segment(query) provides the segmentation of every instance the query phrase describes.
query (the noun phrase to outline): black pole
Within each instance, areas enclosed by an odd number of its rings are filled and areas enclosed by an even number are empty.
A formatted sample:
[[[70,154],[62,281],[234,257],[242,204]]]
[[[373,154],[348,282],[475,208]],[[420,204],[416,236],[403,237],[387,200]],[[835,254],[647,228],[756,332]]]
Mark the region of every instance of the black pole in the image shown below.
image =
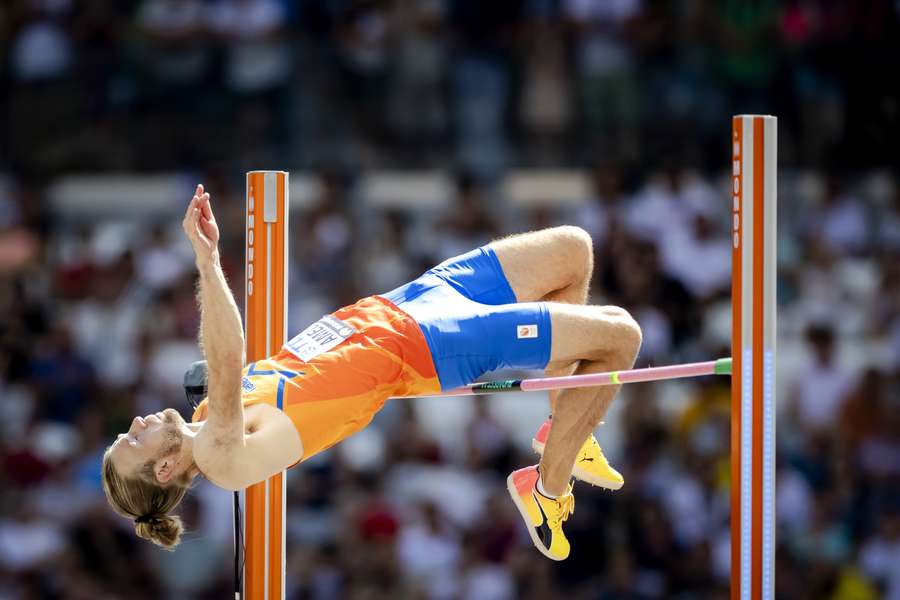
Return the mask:
[[[240,600],[242,596],[242,575],[241,562],[243,551],[241,519],[240,493],[236,490],[233,494],[234,535],[234,570],[235,600]]]

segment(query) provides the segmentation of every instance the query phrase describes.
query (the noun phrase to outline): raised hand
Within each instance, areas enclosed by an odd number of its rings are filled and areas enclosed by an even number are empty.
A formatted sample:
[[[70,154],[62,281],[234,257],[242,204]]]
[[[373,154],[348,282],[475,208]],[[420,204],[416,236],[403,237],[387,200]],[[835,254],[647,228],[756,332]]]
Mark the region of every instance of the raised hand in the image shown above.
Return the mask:
[[[198,264],[210,262],[217,259],[218,252],[219,230],[211,206],[209,193],[205,192],[203,185],[199,184],[187,209],[183,222],[183,227],[186,234],[193,247]]]

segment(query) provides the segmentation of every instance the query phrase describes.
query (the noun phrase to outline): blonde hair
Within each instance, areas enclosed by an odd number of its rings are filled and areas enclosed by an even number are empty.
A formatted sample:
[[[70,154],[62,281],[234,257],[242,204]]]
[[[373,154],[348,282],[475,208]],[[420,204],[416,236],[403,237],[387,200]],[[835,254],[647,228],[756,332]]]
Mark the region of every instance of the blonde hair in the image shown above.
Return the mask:
[[[124,517],[134,520],[135,533],[140,537],[151,541],[167,550],[173,550],[179,544],[184,528],[180,517],[168,514],[180,503],[189,488],[190,477],[185,476],[167,485],[160,485],[153,476],[152,463],[149,469],[145,467],[137,477],[126,477],[117,472],[110,459],[111,447],[104,454],[102,464],[102,486],[108,501],[115,512]]]

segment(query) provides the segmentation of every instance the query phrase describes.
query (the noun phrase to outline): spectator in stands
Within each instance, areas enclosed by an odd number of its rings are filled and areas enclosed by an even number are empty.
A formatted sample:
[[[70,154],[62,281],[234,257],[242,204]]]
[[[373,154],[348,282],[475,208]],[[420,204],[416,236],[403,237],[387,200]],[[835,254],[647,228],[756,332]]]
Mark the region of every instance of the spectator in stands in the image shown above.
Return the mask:
[[[586,126],[611,141],[605,142],[607,148],[628,147],[632,142],[641,109],[641,97],[634,67],[637,59],[631,40],[632,30],[642,13],[644,3],[640,0],[626,0],[614,2],[603,0],[565,0],[562,4],[563,19],[571,26],[574,39],[578,86],[581,91],[580,106]]]
[[[788,400],[793,423],[800,431],[810,434],[831,429],[836,425],[838,417],[853,383],[850,373],[840,360],[835,348],[835,335],[830,325],[816,324],[807,328],[806,339],[812,355],[806,366],[797,373],[792,384],[792,390]]]
[[[839,176],[832,174],[826,180],[826,189],[823,200],[824,204],[821,210],[813,214],[811,219],[804,224],[805,235],[818,238],[828,251],[841,255],[857,255],[863,251],[870,242],[872,226],[865,206],[858,197],[847,192],[843,182]]]
[[[287,81],[291,67],[289,51],[284,38],[286,22],[285,6],[277,0],[222,0],[212,5],[209,25],[212,31],[222,39],[226,46],[225,82],[229,90],[242,95],[254,95],[281,88]]]
[[[211,65],[211,45],[206,39],[209,6],[201,0],[144,0],[138,10],[136,23],[144,45],[145,59],[141,64],[148,74],[151,86],[159,86],[162,99],[167,94],[176,95],[196,88],[207,79],[207,71]]]
[[[181,275],[183,255],[164,238],[168,222],[145,221],[139,205],[121,214],[130,224],[57,211],[57,197],[81,171],[115,177],[164,171],[192,179],[216,173],[224,191],[222,262],[239,300],[242,296],[243,170],[271,166],[313,172],[331,164],[360,174],[397,168],[476,169],[475,177],[461,179],[445,211],[424,204],[385,211],[361,202],[354,181],[326,177],[323,190],[309,207],[294,187],[289,330],[298,330],[361,288],[390,289],[436,259],[521,227],[528,220],[505,204],[502,166],[574,169],[596,164],[592,197],[573,214],[549,205],[536,216],[546,222],[575,222],[591,230],[599,250],[592,295],[629,307],[645,332],[640,362],[658,364],[716,355],[730,333],[709,336],[728,315],[726,254],[716,247],[728,225],[728,195],[719,189],[728,111],[778,113],[781,158],[779,333],[783,413],[778,422],[776,596],[899,600],[900,424],[896,404],[900,354],[900,189],[896,172],[872,173],[854,167],[888,163],[898,132],[896,78],[870,76],[897,72],[898,2],[644,2],[640,0],[418,0],[412,3],[263,0],[3,0],[0,9],[0,185],[0,598],[198,600],[231,595],[231,497],[198,483],[183,555],[165,556],[139,544],[101,499],[97,473],[104,440],[126,413],[147,413],[178,400],[180,374],[196,331],[195,283]],[[560,568],[530,551],[505,497],[486,494],[497,469],[531,447],[519,424],[530,419],[531,400],[492,404],[488,419],[479,404],[413,410],[407,402],[390,403],[363,439],[302,466],[288,481],[288,599],[403,598],[417,593],[484,599],[726,597],[729,575],[727,391],[702,380],[686,385],[632,387],[620,417],[626,486],[617,495],[585,492],[571,521],[578,554]],[[478,512],[479,544],[454,514],[460,488]],[[806,181],[824,181],[822,202],[797,203]],[[871,177],[886,183],[874,194]]]
[[[30,2],[26,4],[22,22],[12,42],[12,74],[15,79],[24,82],[34,82],[58,80],[68,75],[74,62],[75,50],[70,32],[67,27],[66,18],[72,11],[72,4],[70,0],[62,0],[58,2]]]

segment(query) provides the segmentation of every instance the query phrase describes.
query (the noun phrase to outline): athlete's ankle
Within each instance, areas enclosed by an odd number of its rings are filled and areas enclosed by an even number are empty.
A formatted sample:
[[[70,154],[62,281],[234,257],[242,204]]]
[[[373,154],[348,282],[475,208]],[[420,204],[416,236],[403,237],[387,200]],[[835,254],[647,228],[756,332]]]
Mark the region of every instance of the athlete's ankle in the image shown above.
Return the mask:
[[[559,497],[555,494],[551,494],[551,493],[544,489],[544,485],[541,481],[541,477],[539,474],[538,477],[537,483],[535,486],[539,494],[545,498],[550,498],[551,500],[555,500]]]
[[[542,476],[538,468],[538,477],[536,483],[536,488],[538,492],[543,496],[549,499],[558,499],[558,494],[552,494],[545,489],[542,482]]]

